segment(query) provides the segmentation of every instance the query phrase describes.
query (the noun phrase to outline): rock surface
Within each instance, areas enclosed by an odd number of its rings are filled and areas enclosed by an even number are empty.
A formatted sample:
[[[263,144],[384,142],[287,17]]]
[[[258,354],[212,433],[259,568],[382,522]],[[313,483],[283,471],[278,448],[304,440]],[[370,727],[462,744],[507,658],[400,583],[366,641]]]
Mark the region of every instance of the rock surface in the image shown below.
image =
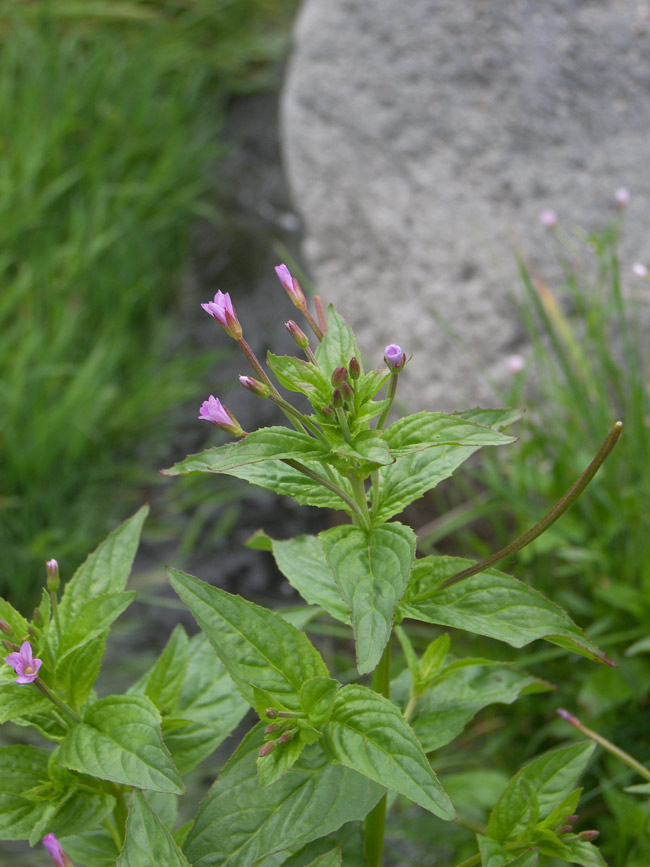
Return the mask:
[[[378,363],[384,344],[395,341],[414,354],[402,394],[412,406],[450,409],[499,400],[494,388],[509,381],[507,356],[522,349],[524,334],[512,304],[518,290],[515,251],[548,277],[552,234],[538,222],[541,210],[557,210],[561,226],[599,227],[616,214],[615,189],[630,188],[624,281],[638,291],[642,284],[629,271],[633,261],[650,259],[647,219],[650,203],[650,3],[633,0],[459,0],[304,0],[295,31],[294,50],[284,90],[282,126],[285,162],[295,205],[305,222],[304,254],[319,293],[335,303],[358,330],[362,348]]]

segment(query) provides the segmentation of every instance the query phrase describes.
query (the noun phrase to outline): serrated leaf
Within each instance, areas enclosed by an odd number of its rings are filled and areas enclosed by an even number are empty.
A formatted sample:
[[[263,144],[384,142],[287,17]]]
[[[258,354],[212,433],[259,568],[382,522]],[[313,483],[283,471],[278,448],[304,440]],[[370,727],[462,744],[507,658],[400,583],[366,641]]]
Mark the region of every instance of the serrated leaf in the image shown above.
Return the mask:
[[[0,748],[0,840],[19,840],[28,839],[34,827],[42,818],[47,808],[47,802],[35,802],[23,797],[24,793],[48,782],[47,766],[49,753],[31,746],[13,745]]]
[[[566,851],[563,857],[570,863],[581,865],[584,867],[607,867],[607,864],[600,852],[592,843],[578,839],[568,840],[564,837],[562,841],[564,843]]]
[[[135,591],[102,594],[88,599],[86,603],[69,622],[66,626],[58,649],[57,660],[57,670],[65,668],[68,664],[71,654],[103,633],[133,601],[136,595]]]
[[[410,528],[398,523],[391,523],[368,530],[348,525],[333,528],[320,534],[325,555],[345,602],[350,606],[356,648],[357,666],[361,674],[372,672],[378,664],[392,631],[394,610],[407,587],[415,554],[416,536]]]
[[[414,601],[420,593],[439,587],[445,579],[473,564],[473,561],[450,557],[428,557],[416,562],[408,595],[398,608],[401,616],[439,625],[459,628],[502,641],[516,647],[521,647],[537,639],[541,638],[592,659],[604,661],[604,652],[580,630],[565,611],[536,590],[511,576],[494,569],[487,569],[448,587],[439,590],[427,600]]]
[[[256,762],[257,754],[264,741],[263,724],[259,724],[246,737],[226,766],[202,803],[194,826],[183,849],[193,867],[249,867],[265,856],[292,847],[296,848],[334,831],[347,822],[363,819],[384,793],[384,789],[372,783],[363,776],[338,764],[329,764],[318,744],[304,750],[291,771],[275,784],[264,789],[258,784]]]
[[[134,789],[131,796],[131,802],[126,827],[124,846],[116,863],[116,867],[149,867],[153,864],[169,867],[189,867],[189,863],[178,846],[171,834],[151,807],[142,793]]]
[[[316,676],[330,676],[327,668],[320,655],[304,634],[289,624],[278,614],[214,587],[176,570],[169,569],[171,584],[211,642],[223,664],[242,695],[252,706],[256,706],[255,689],[261,689],[290,710],[299,710],[299,690],[304,681]]]
[[[499,430],[503,429],[520,420],[525,412],[521,409],[512,408],[498,409],[491,409],[475,408],[452,414],[477,423],[481,425]]]
[[[75,864],[83,865],[83,867],[115,867],[118,852],[111,836],[106,828],[97,828],[78,835],[67,835],[59,838],[62,848]]]
[[[331,718],[323,728],[325,748],[335,760],[360,773],[377,783],[403,795],[441,818],[449,820],[455,817],[453,807],[432,769],[417,738],[397,707],[392,702],[370,689],[357,685],[346,685],[337,692]]]
[[[433,446],[452,445],[477,447],[505,445],[514,442],[515,438],[457,416],[429,412],[425,411],[399,419],[384,430],[384,437],[395,457],[401,457],[410,453],[424,450]]]
[[[334,618],[348,625],[350,621],[349,606],[342,598],[326,559],[320,538],[316,536],[302,535],[290,540],[270,540],[274,557],[278,567],[294,589],[309,603],[321,606]]]
[[[362,431],[349,443],[344,442],[339,444],[334,448],[334,452],[341,457],[360,461],[365,468],[366,464],[373,468],[389,465],[395,461],[387,444],[379,433],[372,431]]]
[[[310,863],[309,867],[339,867],[342,863],[342,855],[341,851],[338,847],[318,857]]]
[[[189,660],[189,640],[184,628],[180,623],[174,629],[161,655],[155,664],[133,687],[128,690],[128,694],[142,694],[148,696],[163,715],[174,710],[178,702],[186,677]]]
[[[163,475],[172,476],[194,472],[229,473],[245,465],[268,461],[289,459],[300,460],[326,459],[330,452],[319,441],[304,433],[280,426],[257,429],[240,441],[209,449],[199,454],[189,456],[172,467],[162,471]]]
[[[13,632],[12,638],[17,643],[21,644],[24,640],[28,640],[29,635],[28,631],[29,627],[28,621],[4,598],[0,597],[0,620],[4,620],[11,628]]]
[[[374,397],[387,381],[390,377],[390,373],[386,367],[374,369],[363,375],[360,378],[354,385],[357,398],[360,404],[362,404]]]
[[[44,830],[53,833],[58,836],[77,834],[92,828],[97,825],[113,812],[116,802],[114,797],[108,794],[96,793],[91,794],[86,791],[80,791],[67,798],[57,811]]]
[[[156,791],[183,794],[184,788],[160,733],[161,716],[151,701],[143,696],[111,696],[101,699],[89,707],[84,716],[83,722],[74,726],[66,735],[60,747],[59,761],[65,767],[118,783]]]
[[[336,691],[340,688],[340,683],[334,679],[322,677],[315,677],[303,683],[300,690],[300,703],[302,711],[306,714],[309,724],[318,728],[326,722],[331,715]]]
[[[56,676],[56,684],[69,698],[76,707],[81,707],[92,691],[100,669],[108,635],[108,629],[103,634],[84,645],[71,652],[64,667],[59,667]]]
[[[494,808],[490,817],[487,829],[489,836],[503,843],[517,839],[525,826],[526,806],[516,794],[523,781],[531,785],[536,794],[539,805],[539,820],[545,819],[574,789],[577,781],[595,748],[594,741],[584,741],[573,745],[546,753],[521,769],[512,779]]]
[[[120,592],[124,590],[131,570],[133,560],[138,547],[141,529],[149,510],[148,506],[144,506],[132,517],[111,533],[81,565],[66,585],[59,606],[60,619],[67,625],[86,605],[90,599],[103,594]]]
[[[517,856],[503,848],[496,840],[477,834],[477,838],[481,860],[482,867],[536,867],[538,860],[538,850],[531,848]]]
[[[287,743],[278,743],[275,749],[266,756],[258,756],[257,761],[259,784],[264,788],[280,780],[284,775],[296,762],[305,748],[305,744],[297,734]]]
[[[460,669],[446,679],[430,688],[417,705],[417,714],[412,723],[415,732],[427,753],[446,745],[461,733],[465,727],[481,709],[496,703],[511,704],[523,693],[530,690],[549,689],[549,685],[525,673],[519,672],[508,665],[495,665],[490,667],[479,665]]]
[[[352,513],[348,504],[336,494],[320,484],[312,480],[299,471],[280,461],[266,461],[263,463],[246,465],[227,471],[227,475],[233,476],[281,495],[292,497],[298,504],[345,511],[348,515]],[[353,494],[349,481],[339,474],[331,465],[326,474],[335,477],[337,486],[341,488],[352,498]],[[323,465],[315,461],[309,461],[301,459],[300,463],[313,472],[323,475]]]
[[[331,304],[328,310],[328,323],[325,335],[316,352],[316,358],[328,379],[329,379],[337,366],[347,366],[351,358],[360,356],[353,331]]]
[[[268,351],[267,356],[267,363],[276,375],[280,384],[289,390],[304,394],[322,406],[329,404],[332,392],[332,386],[329,378],[322,369],[314,364],[292,356],[277,356]]]
[[[419,668],[419,679],[425,686],[438,675],[442,668],[450,647],[450,638],[448,633],[444,633],[428,645],[420,661]]]
[[[26,717],[34,713],[45,713],[54,706],[34,685],[9,683],[0,685],[0,724],[19,717]]]

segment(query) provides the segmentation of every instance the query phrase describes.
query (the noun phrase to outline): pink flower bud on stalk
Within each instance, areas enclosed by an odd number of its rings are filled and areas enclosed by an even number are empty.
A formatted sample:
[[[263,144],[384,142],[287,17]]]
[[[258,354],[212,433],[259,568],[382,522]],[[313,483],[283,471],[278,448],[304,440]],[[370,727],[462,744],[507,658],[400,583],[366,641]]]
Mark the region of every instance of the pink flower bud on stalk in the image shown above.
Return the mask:
[[[271,741],[266,743],[262,746],[258,752],[258,757],[264,757],[270,754],[276,747],[276,742]]]
[[[217,291],[212,302],[200,304],[204,310],[221,324],[229,335],[238,341],[242,336],[242,329],[235,312],[229,293],[224,293]]]
[[[218,399],[211,395],[209,399],[202,404],[200,410],[199,419],[210,421],[215,426],[235,436],[245,436],[244,432],[240,425]]]
[[[406,363],[406,356],[399,345],[395,344],[391,344],[385,347],[384,360],[386,364],[393,373],[399,373],[404,367]]]
[[[562,708],[558,708],[556,711],[557,715],[575,727],[580,727],[580,723],[578,719],[566,710]]]
[[[277,729],[277,724],[275,723],[271,723],[265,727],[264,732],[266,734],[270,734],[274,733]]]
[[[344,400],[351,403],[354,399],[354,391],[348,382],[343,382],[340,387]]]
[[[581,832],[579,836],[582,841],[588,842],[596,839],[600,836],[600,832],[596,830],[586,830]]]
[[[18,676],[15,680],[16,683],[23,684],[31,683],[37,678],[39,670],[42,664],[42,660],[38,658],[34,659],[32,649],[30,642],[26,641],[22,645],[19,652],[12,653],[5,658],[6,663],[13,667]]]
[[[59,572],[59,567],[58,563],[55,559],[51,559],[45,563],[47,575],[47,585],[48,589],[55,593],[58,588],[60,583]]]
[[[524,370],[525,366],[525,358],[521,355],[516,354],[508,357],[507,362],[508,371],[514,375]]]
[[[334,386],[338,386],[347,381],[348,377],[348,372],[345,366],[339,364],[334,370],[331,376],[331,384]]]
[[[624,210],[629,203],[630,197],[629,189],[622,187],[616,190],[615,197],[617,205],[620,210]]]
[[[56,867],[72,867],[72,863],[64,852],[59,842],[54,834],[50,833],[43,838],[43,844],[51,857]]]
[[[282,264],[275,267],[276,273],[283,287],[291,298],[293,304],[299,309],[304,311],[306,307],[306,299],[298,281],[293,277],[286,265]]]
[[[278,739],[278,743],[285,743],[289,741],[293,738],[294,732],[289,730],[282,733]]]
[[[648,279],[650,276],[650,271],[644,264],[640,263],[635,263],[632,268],[633,273],[637,276],[643,279]]]
[[[295,321],[291,320],[285,323],[285,326],[298,346],[303,349],[309,348],[309,340],[307,336],[299,327]]]
[[[351,379],[355,380],[358,379],[361,374],[361,367],[359,362],[356,357],[351,357],[349,364],[349,372]]]
[[[558,217],[555,211],[551,210],[545,210],[540,213],[539,217],[540,221],[545,227],[549,229],[553,229],[557,226],[558,222]]]
[[[322,414],[326,416],[327,417],[333,417],[334,413],[334,411],[331,406],[326,406],[321,409]]]
[[[19,649],[18,645],[12,642],[5,639],[3,639],[2,642],[3,646],[7,649],[11,651],[18,651]]]
[[[265,710],[265,716],[270,719],[274,719],[278,717],[278,712],[276,708],[270,707]]]
[[[332,406],[336,409],[342,407],[343,402],[343,398],[342,394],[341,389],[337,387],[334,390],[332,394]]]
[[[6,621],[2,620],[0,620],[0,631],[7,635],[12,635],[13,631],[11,627]]]
[[[560,828],[560,834],[565,834],[570,833],[574,830],[572,825],[565,825]]]
[[[242,386],[259,397],[263,398],[267,398],[271,392],[268,386],[251,377],[243,374],[239,379]]]

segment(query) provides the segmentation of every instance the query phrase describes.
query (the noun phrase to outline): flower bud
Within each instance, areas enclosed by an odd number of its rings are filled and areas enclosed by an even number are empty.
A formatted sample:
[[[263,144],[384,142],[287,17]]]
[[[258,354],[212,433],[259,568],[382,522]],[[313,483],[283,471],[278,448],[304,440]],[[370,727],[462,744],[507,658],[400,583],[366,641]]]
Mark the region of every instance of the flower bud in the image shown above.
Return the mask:
[[[293,738],[294,732],[291,730],[287,730],[282,733],[278,739],[278,743],[285,743],[289,741]]]
[[[238,341],[242,336],[242,329],[235,312],[229,293],[223,293],[219,290],[214,297],[213,302],[203,303],[200,305],[207,313],[218,321],[230,336]]]
[[[295,321],[291,320],[285,323],[285,326],[298,346],[303,349],[307,349],[309,346],[309,340],[306,334],[299,327]]]
[[[385,347],[384,360],[391,372],[398,373],[403,369],[406,363],[406,355],[400,346],[395,344],[391,344]]]
[[[354,402],[354,391],[347,381],[341,384],[341,390],[344,400],[348,402]]]
[[[225,407],[221,404],[220,400],[211,395],[209,399],[203,402],[200,409],[199,419],[207,420],[217,427],[235,436],[244,436],[244,431],[236,420]]]
[[[573,826],[569,824],[568,824],[561,827],[559,832],[560,834],[564,834],[571,833],[573,830]]]
[[[72,863],[63,850],[57,838],[53,833],[49,833],[44,837],[42,842],[49,854],[56,867],[72,867]]]
[[[270,707],[265,710],[264,714],[267,718],[272,719],[273,719],[277,718],[278,714],[278,712],[276,708]]]
[[[250,376],[243,375],[238,378],[242,386],[253,393],[257,396],[262,398],[266,398],[270,395],[270,390],[268,386]]]
[[[348,377],[348,372],[345,366],[341,365],[336,367],[332,374],[331,379],[331,384],[336,387],[347,381]]]
[[[552,210],[545,210],[540,213],[539,217],[540,221],[545,227],[549,229],[553,229],[557,226],[558,218],[556,212]]]
[[[46,580],[48,589],[55,593],[60,585],[59,570],[58,562],[54,559],[51,560],[47,561],[45,565],[47,574],[47,578]]]
[[[556,711],[557,715],[575,727],[580,727],[580,721],[566,710],[562,708],[558,708]]]
[[[341,389],[337,387],[334,390],[332,396],[332,406],[336,409],[342,407],[343,402],[343,398],[342,394]]]
[[[355,380],[358,379],[361,374],[361,367],[359,362],[356,357],[351,357],[349,364],[349,372],[351,379]]]
[[[13,631],[11,627],[6,621],[2,620],[0,620],[0,631],[7,635],[12,635]]]
[[[14,652],[19,650],[19,646],[16,644],[5,639],[3,639],[2,642],[3,646],[7,649]]]
[[[334,415],[334,411],[332,407],[328,406],[326,406],[321,409],[322,414],[326,416],[327,417],[331,417]]]
[[[600,836],[600,832],[596,830],[585,830],[580,833],[580,840],[588,842],[596,839]]]
[[[258,757],[264,757],[270,754],[276,747],[276,742],[271,741],[266,743],[262,746],[258,752]]]
[[[294,306],[302,310],[306,309],[306,300],[303,292],[297,280],[293,278],[286,265],[282,264],[275,267],[276,273],[283,287],[291,299]]]
[[[277,729],[277,724],[275,723],[271,723],[265,727],[264,732],[266,734],[270,734],[274,733]]]

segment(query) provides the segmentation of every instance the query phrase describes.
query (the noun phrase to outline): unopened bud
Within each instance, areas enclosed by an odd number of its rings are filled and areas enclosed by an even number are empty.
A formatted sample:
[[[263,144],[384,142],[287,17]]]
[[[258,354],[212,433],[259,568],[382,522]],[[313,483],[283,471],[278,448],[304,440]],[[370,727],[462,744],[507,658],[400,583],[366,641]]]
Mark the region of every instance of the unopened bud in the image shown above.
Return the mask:
[[[291,729],[282,733],[278,739],[278,743],[285,743],[291,740],[293,737],[294,732]]]
[[[7,649],[14,652],[19,651],[19,646],[16,644],[5,639],[3,639],[2,642],[3,646]]]
[[[270,390],[268,386],[250,376],[244,375],[239,377],[240,384],[245,388],[261,398],[266,398],[270,395]]]
[[[47,561],[45,565],[47,574],[47,585],[48,589],[55,593],[58,588],[60,583],[59,572],[59,567],[58,562],[54,559]]]
[[[581,832],[579,836],[582,841],[588,842],[596,839],[600,836],[600,832],[596,830],[586,830]]]
[[[326,406],[321,409],[322,414],[326,416],[327,417],[331,417],[334,415],[334,411],[332,407],[328,406]]]
[[[341,390],[344,400],[350,402],[354,400],[354,391],[348,382],[341,383]]]
[[[560,834],[566,834],[572,832],[574,826],[570,825],[565,825],[560,828]]]
[[[270,754],[276,747],[276,742],[271,741],[264,744],[260,749],[258,753],[258,757],[264,757]]]
[[[0,631],[7,635],[11,635],[13,631],[10,625],[5,621],[4,620],[0,620]]]
[[[275,723],[271,723],[265,727],[264,732],[266,734],[270,734],[274,733],[277,729],[277,724]]]
[[[276,273],[283,287],[296,307],[302,310],[306,309],[306,300],[303,292],[297,280],[293,278],[286,265],[283,264],[275,267]]]
[[[295,321],[291,320],[285,323],[285,326],[298,346],[303,349],[307,349],[309,346],[309,340],[306,334],[300,328]]]
[[[32,617],[32,622],[37,626],[42,626],[44,622],[44,619],[40,608],[35,608]]]
[[[358,379],[361,374],[361,367],[359,362],[356,357],[351,357],[349,364],[349,371],[350,377],[354,380]]]
[[[348,372],[345,366],[339,364],[334,370],[331,377],[331,384],[336,387],[347,381],[348,377]]]
[[[580,727],[580,721],[574,716],[566,710],[562,708],[558,708],[556,711],[557,715],[575,727]]]
[[[276,708],[270,707],[265,710],[265,716],[270,719],[274,719],[278,717],[278,712]]]
[[[400,346],[395,344],[391,344],[385,347],[384,360],[386,364],[392,372],[397,373],[403,369],[406,363],[406,355]]]
[[[566,816],[564,821],[568,824],[570,823],[572,824],[576,822],[578,818],[578,814],[572,814],[567,816]]]
[[[340,388],[336,387],[334,390],[332,396],[332,405],[335,409],[342,407],[343,401],[343,396]]]

